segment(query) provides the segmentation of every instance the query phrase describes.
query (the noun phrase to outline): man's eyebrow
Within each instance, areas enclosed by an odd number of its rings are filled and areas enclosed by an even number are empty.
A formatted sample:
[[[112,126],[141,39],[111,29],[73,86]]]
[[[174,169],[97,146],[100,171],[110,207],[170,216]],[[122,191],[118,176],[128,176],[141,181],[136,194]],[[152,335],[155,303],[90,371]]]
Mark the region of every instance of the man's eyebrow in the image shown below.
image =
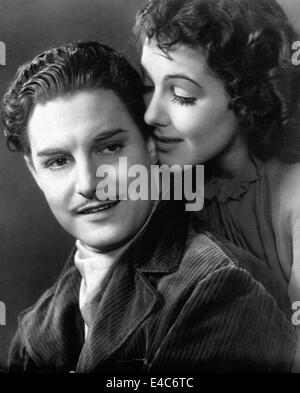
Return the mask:
[[[103,131],[98,135],[94,138],[94,141],[104,141],[109,139],[117,135],[128,133],[129,131],[124,129],[118,128],[117,129],[107,130]],[[48,148],[40,151],[37,154],[38,157],[51,156],[58,155],[62,155],[62,154],[66,155],[70,154],[67,150],[58,148]]]
[[[143,78],[148,77],[148,78],[150,77],[147,71],[141,63],[139,64],[140,72]]]
[[[102,132],[97,136],[94,139],[94,140],[99,141],[106,140],[120,134],[125,134],[129,132],[128,130],[122,128],[118,128],[116,129],[108,130],[104,131],[100,131]]]
[[[45,149],[37,153],[38,158],[39,157],[50,156],[61,155],[65,155],[69,154],[68,152],[62,149],[54,148],[47,148],[49,149]]]

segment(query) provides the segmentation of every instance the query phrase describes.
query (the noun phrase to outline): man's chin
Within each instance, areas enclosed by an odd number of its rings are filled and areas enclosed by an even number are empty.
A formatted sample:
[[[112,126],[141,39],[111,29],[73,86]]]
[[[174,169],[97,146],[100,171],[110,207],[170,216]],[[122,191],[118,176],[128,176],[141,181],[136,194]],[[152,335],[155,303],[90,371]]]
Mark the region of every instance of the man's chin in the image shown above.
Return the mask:
[[[117,237],[117,236],[106,237],[105,239],[94,239],[83,236],[78,237],[79,240],[86,246],[92,250],[99,253],[108,253],[113,251],[119,249],[129,243],[132,238],[133,238],[135,234],[131,234],[127,236],[126,237],[122,236]]]

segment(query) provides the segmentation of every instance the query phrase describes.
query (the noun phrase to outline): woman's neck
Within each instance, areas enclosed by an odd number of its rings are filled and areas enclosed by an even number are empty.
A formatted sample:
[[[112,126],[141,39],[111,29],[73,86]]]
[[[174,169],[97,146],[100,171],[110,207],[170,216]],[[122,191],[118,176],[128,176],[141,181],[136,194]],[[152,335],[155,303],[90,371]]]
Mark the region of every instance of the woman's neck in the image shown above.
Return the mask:
[[[243,169],[246,164],[250,161],[250,157],[248,151],[248,147],[246,141],[238,134],[222,152],[219,156],[214,159],[211,163],[213,166],[213,171],[216,172],[217,176],[224,177],[232,178],[238,176]]]

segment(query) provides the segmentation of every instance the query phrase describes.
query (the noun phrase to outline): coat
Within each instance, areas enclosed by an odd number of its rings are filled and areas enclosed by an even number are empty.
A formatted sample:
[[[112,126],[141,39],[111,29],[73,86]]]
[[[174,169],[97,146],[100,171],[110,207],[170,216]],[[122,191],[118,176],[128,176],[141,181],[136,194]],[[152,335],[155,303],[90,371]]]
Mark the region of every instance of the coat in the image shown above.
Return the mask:
[[[78,302],[81,277],[73,262],[74,249],[54,286],[45,292],[35,305],[20,314],[18,330],[11,345],[8,364],[10,372],[94,372],[120,374],[199,374],[203,372],[255,372],[289,372],[293,361],[296,338],[295,330],[290,321],[289,303],[286,292],[266,266],[260,261],[229,243],[217,238],[207,230],[207,226],[194,220],[192,213],[187,213],[175,203],[162,203],[147,226],[108,275],[104,284],[98,295],[99,303],[93,323],[85,341],[84,336],[84,323],[80,313]]]

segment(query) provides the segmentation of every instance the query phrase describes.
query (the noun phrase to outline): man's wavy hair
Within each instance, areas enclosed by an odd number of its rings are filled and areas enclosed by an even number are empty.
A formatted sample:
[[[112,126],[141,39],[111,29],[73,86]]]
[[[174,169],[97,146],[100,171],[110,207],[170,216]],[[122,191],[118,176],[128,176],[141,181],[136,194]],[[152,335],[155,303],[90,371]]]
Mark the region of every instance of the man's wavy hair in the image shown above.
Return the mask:
[[[143,98],[143,88],[139,74],[131,66],[124,57],[106,45],[95,42],[80,42],[69,44],[43,52],[32,60],[19,68],[14,80],[3,98],[1,116],[5,127],[4,132],[7,137],[8,148],[13,151],[20,151],[27,155],[30,151],[30,146],[27,135],[27,124],[34,107],[39,103],[44,103],[56,98],[68,95],[76,91],[102,88],[111,90],[117,94],[142,132],[145,136],[149,133],[149,129],[145,124],[143,120],[145,109]]]
[[[285,162],[289,163],[300,161],[300,73],[297,67],[292,66],[292,43],[297,40],[296,34],[284,12],[275,0],[150,0],[145,9],[138,14],[134,30],[136,36],[142,43],[146,39],[154,39],[162,50],[170,51],[183,44],[196,49],[200,49],[204,52],[210,71],[217,77],[224,81],[226,90],[231,97],[230,106],[239,121],[240,131],[246,133],[250,151],[261,159],[266,160],[275,156]]]

